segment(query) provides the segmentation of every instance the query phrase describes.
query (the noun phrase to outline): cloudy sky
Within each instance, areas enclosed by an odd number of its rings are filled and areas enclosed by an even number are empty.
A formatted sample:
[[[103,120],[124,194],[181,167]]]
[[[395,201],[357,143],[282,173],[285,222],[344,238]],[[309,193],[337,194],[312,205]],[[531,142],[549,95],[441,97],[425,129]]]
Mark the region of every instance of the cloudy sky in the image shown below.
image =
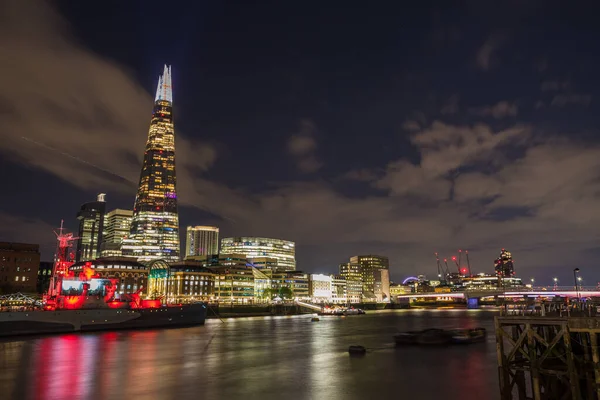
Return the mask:
[[[493,272],[493,261],[504,246],[513,253],[518,276],[550,284],[553,275],[570,284],[574,267],[579,267],[587,285],[600,281],[600,195],[599,30],[593,9],[577,8],[570,2],[504,1],[501,8],[482,1],[425,1],[416,6],[393,1],[388,8],[363,2],[344,2],[344,8],[325,2],[295,2],[153,1],[51,2],[11,0],[0,2],[0,167],[4,190],[0,191],[0,240],[40,243],[45,258],[50,260],[54,243],[52,231],[61,221],[74,230],[78,206],[104,191],[110,208],[132,208],[157,80],[164,63],[172,65],[181,227],[204,224],[219,225],[222,236],[253,235],[295,240],[299,270],[332,272],[351,255],[369,253],[389,255],[393,280],[417,273],[436,274],[434,251],[447,256],[468,248],[475,272]]]

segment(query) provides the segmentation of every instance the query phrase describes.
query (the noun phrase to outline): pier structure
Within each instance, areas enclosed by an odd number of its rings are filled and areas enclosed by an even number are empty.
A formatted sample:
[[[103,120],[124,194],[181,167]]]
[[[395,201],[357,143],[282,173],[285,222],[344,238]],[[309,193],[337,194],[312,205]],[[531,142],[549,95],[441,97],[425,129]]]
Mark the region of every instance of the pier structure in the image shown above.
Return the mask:
[[[495,318],[495,325],[500,392],[502,400],[516,399],[521,400],[600,399],[600,352],[599,347],[600,317],[596,316],[596,307],[579,305],[566,311],[545,307],[535,310],[527,315],[502,315]]]

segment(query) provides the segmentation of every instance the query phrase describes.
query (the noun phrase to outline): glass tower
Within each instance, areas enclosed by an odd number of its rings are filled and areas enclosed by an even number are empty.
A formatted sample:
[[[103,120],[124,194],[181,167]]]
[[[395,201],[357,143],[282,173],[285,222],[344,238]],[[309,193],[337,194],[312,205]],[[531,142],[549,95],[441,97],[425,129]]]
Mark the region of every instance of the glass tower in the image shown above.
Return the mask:
[[[171,68],[165,65],[163,74],[159,78],[154,105],[137,193],[134,205],[133,214],[129,236],[123,240],[122,249],[124,256],[134,257],[141,261],[148,261],[158,259],[164,259],[170,261],[177,261],[180,257],[179,226],[178,221],[175,164],[175,139],[172,110],[172,101]]]
[[[105,208],[105,194],[99,194],[96,201],[83,204],[77,214],[77,218],[79,222],[78,234],[76,252],[76,262],[82,261],[93,260],[100,256],[100,247],[102,242],[102,238]]]

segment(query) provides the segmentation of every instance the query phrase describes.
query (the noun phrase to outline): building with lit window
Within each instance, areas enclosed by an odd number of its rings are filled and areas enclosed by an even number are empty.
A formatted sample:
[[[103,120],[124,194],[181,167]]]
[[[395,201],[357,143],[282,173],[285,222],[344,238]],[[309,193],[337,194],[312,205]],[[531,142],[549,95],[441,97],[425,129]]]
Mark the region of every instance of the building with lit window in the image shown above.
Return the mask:
[[[212,226],[188,226],[186,232],[186,248],[185,257],[209,255],[215,255],[219,253],[219,228]]]
[[[217,303],[230,304],[253,304],[255,301],[255,288],[254,275],[252,267],[237,265],[229,266],[216,266],[209,268],[215,275],[214,299]]]
[[[344,304],[347,302],[346,295],[346,279],[340,275],[331,275],[332,280],[331,285],[332,291],[331,302],[335,304]]]
[[[101,257],[120,256],[122,255],[121,246],[123,241],[130,232],[131,222],[133,214],[133,210],[115,209],[105,214],[104,223],[103,242],[101,246]]]
[[[54,263],[52,262],[42,261],[39,266],[36,287],[36,292],[42,294],[48,291],[51,277],[52,276]]]
[[[244,254],[252,264],[254,259],[270,258],[278,260],[275,269],[285,271],[293,271],[296,269],[295,252],[295,242],[278,239],[255,237],[230,237],[221,239],[221,254]]]
[[[40,258],[39,245],[33,244],[4,242],[0,242],[0,293],[12,293],[16,292],[31,293],[35,293],[36,291],[38,269],[40,265]]]
[[[96,259],[100,256],[100,252],[103,235],[103,230],[105,209],[106,205],[105,200],[105,194],[99,194],[96,201],[83,204],[77,214],[77,218],[79,222],[78,237],[76,247],[76,261],[83,261]]]
[[[310,296],[313,302],[320,303],[327,303],[331,302],[332,296],[332,277],[328,275],[318,274],[311,274],[310,277],[309,287],[310,289]]]
[[[168,303],[185,303],[197,301],[207,301],[211,300],[214,294],[215,274],[209,269],[203,266],[202,262],[186,260],[167,264],[165,273],[161,276],[154,273],[157,269],[151,267],[150,277],[148,285],[150,294],[154,296],[163,296],[167,293]]]
[[[341,277],[345,279],[346,283],[346,299],[347,303],[359,303],[362,301],[363,281],[363,276],[360,264],[350,263],[344,263],[340,265],[339,269]]]
[[[358,255],[350,258],[350,263],[360,265],[361,269],[363,289],[362,290],[362,297],[363,301],[376,301],[377,297],[375,291],[375,284],[376,276],[375,272],[382,269],[389,270],[389,260],[387,257],[375,255]],[[389,287],[389,274],[387,274],[388,280],[387,286]],[[383,275],[379,274],[377,276],[381,277]],[[388,297],[389,295],[389,288],[388,289]]]
[[[149,270],[148,266],[126,257],[108,257],[89,261],[84,261],[73,264],[69,269],[77,273],[83,271],[83,267],[87,262],[98,273],[101,278],[114,278],[118,280],[117,294],[126,294],[135,293],[141,289],[140,295],[142,296],[148,293],[147,289]]]
[[[179,228],[176,187],[175,156],[175,136],[173,123],[172,104],[173,100],[172,89],[171,69],[165,65],[163,74],[159,78],[154,105],[137,193],[134,206],[130,232],[127,238],[123,240],[122,250],[124,256],[134,257],[141,261],[149,261],[159,259],[164,259],[170,261],[179,261],[180,255]]]

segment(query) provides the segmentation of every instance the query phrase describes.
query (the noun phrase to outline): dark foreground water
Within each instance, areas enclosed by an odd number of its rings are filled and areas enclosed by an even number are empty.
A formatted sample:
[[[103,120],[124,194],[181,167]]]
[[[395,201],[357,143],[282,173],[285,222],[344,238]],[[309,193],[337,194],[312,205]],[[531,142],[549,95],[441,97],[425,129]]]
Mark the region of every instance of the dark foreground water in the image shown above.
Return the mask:
[[[477,310],[393,310],[368,313],[362,316],[341,317],[321,317],[320,322],[310,322],[310,316],[250,318],[208,321],[205,326],[191,328],[67,335],[0,342],[0,399],[48,399],[52,400],[103,399],[388,399],[492,400],[499,398],[495,347],[493,331],[493,312]],[[460,327],[484,326],[489,332],[487,343],[445,348],[394,348],[392,336],[396,331],[441,327]],[[347,352],[348,345],[359,344],[371,349],[364,357],[350,357]]]

